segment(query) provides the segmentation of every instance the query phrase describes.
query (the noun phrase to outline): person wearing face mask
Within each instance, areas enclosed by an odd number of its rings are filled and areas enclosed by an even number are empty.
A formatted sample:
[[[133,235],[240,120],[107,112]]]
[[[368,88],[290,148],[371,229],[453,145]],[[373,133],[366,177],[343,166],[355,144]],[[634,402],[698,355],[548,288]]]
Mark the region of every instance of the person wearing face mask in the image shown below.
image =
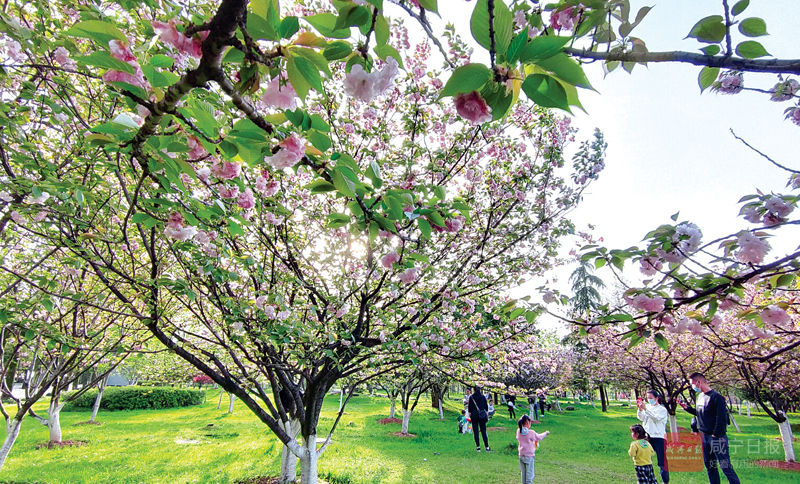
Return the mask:
[[[727,408],[725,400],[718,392],[712,390],[703,374],[694,372],[690,377],[690,384],[697,395],[696,408],[692,408],[682,401],[678,401],[684,410],[697,417],[698,427],[701,433],[703,456],[710,484],[720,484],[720,478],[718,468],[720,468],[730,484],[741,484],[739,479],[731,464],[729,454],[727,433]]]
[[[637,417],[642,423],[644,429],[650,437],[649,441],[657,457],[657,463],[660,470],[660,474],[663,484],[669,484],[669,475],[665,452],[666,452],[666,426],[668,419],[668,412],[660,395],[657,391],[651,389],[646,393],[647,403],[637,400]]]

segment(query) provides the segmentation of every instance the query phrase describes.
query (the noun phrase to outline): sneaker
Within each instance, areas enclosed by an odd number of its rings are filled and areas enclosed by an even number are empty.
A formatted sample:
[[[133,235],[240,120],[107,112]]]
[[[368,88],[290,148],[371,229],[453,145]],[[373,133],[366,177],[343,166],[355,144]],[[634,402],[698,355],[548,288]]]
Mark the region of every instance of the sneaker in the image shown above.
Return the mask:
[[[489,447],[487,447],[485,448],[486,452],[492,452],[491,448]]]
[[[479,454],[481,451],[480,446],[479,448],[478,446],[476,450]]]

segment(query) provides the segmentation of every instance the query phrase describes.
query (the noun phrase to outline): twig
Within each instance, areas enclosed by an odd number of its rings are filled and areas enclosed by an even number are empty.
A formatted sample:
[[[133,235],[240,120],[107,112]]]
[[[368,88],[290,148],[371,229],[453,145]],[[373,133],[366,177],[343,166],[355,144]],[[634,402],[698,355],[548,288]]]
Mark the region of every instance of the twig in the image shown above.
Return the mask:
[[[749,148],[757,153],[763,157],[776,166],[788,172],[796,174],[800,173],[800,171],[791,169],[784,166],[775,161],[768,156],[752,146],[747,142],[743,139],[737,135],[735,133],[731,127],[730,131],[735,138],[740,141]]]

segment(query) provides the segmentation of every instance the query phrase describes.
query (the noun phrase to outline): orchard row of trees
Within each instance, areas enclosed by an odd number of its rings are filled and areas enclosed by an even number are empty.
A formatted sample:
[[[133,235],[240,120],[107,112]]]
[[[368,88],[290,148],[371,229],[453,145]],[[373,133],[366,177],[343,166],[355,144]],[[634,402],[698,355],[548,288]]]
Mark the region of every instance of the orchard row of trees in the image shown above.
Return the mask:
[[[227,0],[195,2],[190,9],[153,0],[111,2],[4,2],[0,23],[3,31],[0,208],[3,290],[0,297],[5,372],[26,352],[35,351],[53,367],[33,398],[17,401],[17,413],[5,415],[8,431],[0,461],[7,455],[36,396],[64,384],[64,375],[116,361],[146,344],[160,344],[237,398],[285,445],[283,482],[294,482],[299,458],[302,484],[317,482],[316,464],[336,426],[318,449],[317,428],[323,398],[338,381],[362,382],[434,358],[442,366],[487,360],[516,339],[531,335],[542,306],[507,298],[508,291],[556,266],[561,239],[575,231],[567,216],[605,165],[602,134],[587,142],[569,165],[563,151],[576,135],[567,118],[550,109],[579,109],[578,88],[591,89],[581,63],[600,58],[610,71],[620,63],[629,72],[635,62],[680,61],[705,65],[700,84],[712,77],[723,93],[739,76],[715,68],[794,75],[800,71],[796,61],[764,60],[753,40],[732,45],[735,24],[743,37],[761,35],[755,20],[740,19],[749,1],[724,6],[725,19],[702,19],[689,35],[709,45],[700,55],[652,55],[631,32],[649,13],[646,6],[632,20],[630,1],[566,0],[553,4],[480,0],[473,3],[470,34],[479,47],[477,55],[451,26],[436,32],[428,17],[447,15],[434,0],[299,1],[291,5],[274,0]],[[772,265],[747,256],[748,270],[708,277],[680,275],[679,264],[661,284],[677,281],[694,294],[668,306],[675,309],[716,301],[743,282],[792,275],[795,253]],[[687,225],[658,230],[648,251],[628,251],[628,259],[654,254],[673,263],[697,249],[693,229]],[[783,224],[797,198],[763,195],[751,206],[775,228]],[[637,341],[655,337],[663,309],[656,304],[634,319]],[[724,247],[747,254],[764,236],[749,230]],[[796,101],[794,84],[788,81],[772,93],[783,101]],[[626,256],[597,249],[591,256],[621,265]],[[615,310],[599,319],[605,325],[624,319]],[[60,401],[52,401],[48,421],[56,422]],[[591,329],[596,322],[578,316],[573,321]],[[659,287],[630,297],[637,304]]]

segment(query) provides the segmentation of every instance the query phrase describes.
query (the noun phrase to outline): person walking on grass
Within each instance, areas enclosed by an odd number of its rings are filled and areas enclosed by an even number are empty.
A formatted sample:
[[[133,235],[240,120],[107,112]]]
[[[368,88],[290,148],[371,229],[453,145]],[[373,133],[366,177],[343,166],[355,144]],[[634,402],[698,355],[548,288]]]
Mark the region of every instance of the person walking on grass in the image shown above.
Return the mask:
[[[656,454],[652,446],[648,441],[648,434],[641,425],[638,424],[630,427],[632,442],[628,452],[634,463],[638,484],[658,484],[655,478],[652,462],[652,457]]]
[[[483,439],[485,450],[491,452],[488,442],[488,438],[486,428],[486,424],[488,421],[488,404],[486,398],[481,392],[479,387],[475,385],[474,391],[468,402],[468,411],[471,417],[472,426],[477,452],[481,451],[479,439],[479,429]]]
[[[646,395],[647,399],[647,403],[640,400],[637,401],[637,418],[642,422],[642,426],[649,436],[649,442],[656,454],[662,482],[665,484],[669,484],[669,475],[665,452],[666,452],[666,425],[669,417],[667,410],[659,393],[655,390],[650,389]]]
[[[516,403],[516,398],[513,394],[509,393],[506,396],[506,404],[508,409],[510,420],[516,420],[516,414],[515,412],[516,408],[515,401]]]
[[[543,389],[539,391],[538,395],[539,405],[539,409],[541,413],[542,418],[545,414],[546,400],[546,394],[544,389]]]
[[[534,468],[535,452],[539,442],[549,435],[549,431],[540,434],[530,429],[532,420],[528,415],[523,415],[518,422],[518,429],[516,434],[516,438],[518,442],[518,452],[522,477],[522,484],[532,484],[535,476]]]
[[[721,484],[718,468],[721,468],[723,473],[730,484],[740,484],[740,480],[733,468],[730,459],[727,432],[728,411],[724,397],[710,387],[703,373],[693,373],[688,380],[697,395],[696,408],[692,408],[685,402],[681,400],[679,402],[682,408],[689,413],[697,417],[697,424],[701,435],[704,464],[706,468],[710,484]]]

